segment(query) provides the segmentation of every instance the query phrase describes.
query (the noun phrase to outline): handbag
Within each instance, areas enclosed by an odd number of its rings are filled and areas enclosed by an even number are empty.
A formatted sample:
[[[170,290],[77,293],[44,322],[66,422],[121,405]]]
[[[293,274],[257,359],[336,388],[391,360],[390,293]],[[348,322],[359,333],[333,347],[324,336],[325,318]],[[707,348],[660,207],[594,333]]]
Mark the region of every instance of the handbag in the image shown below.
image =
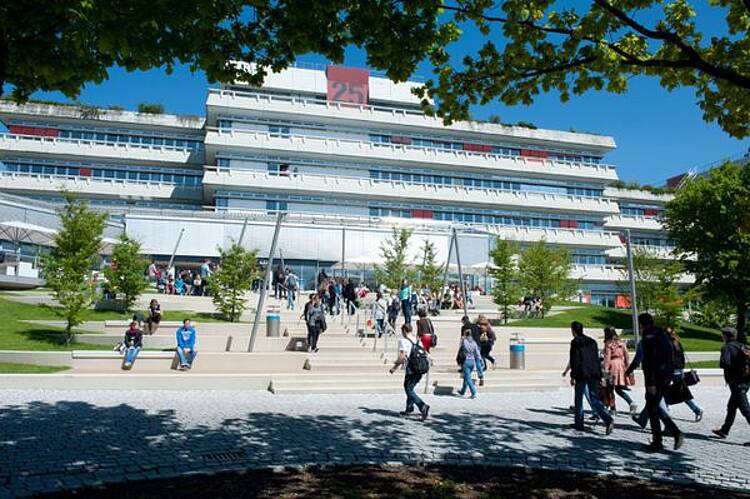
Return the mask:
[[[694,399],[687,385],[684,381],[678,381],[669,386],[664,395],[667,405],[673,405],[686,402],[686,401]]]
[[[694,386],[700,382],[700,378],[697,371],[693,368],[686,355],[685,358],[690,369],[690,371],[683,373],[683,380],[687,386]]]

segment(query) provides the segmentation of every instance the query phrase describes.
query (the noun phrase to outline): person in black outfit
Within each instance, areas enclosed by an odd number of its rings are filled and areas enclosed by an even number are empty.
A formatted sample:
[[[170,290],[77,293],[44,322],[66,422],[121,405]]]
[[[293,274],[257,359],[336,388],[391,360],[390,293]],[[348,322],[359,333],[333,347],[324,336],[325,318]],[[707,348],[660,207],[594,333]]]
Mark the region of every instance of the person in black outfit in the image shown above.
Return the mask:
[[[648,414],[652,435],[652,441],[646,448],[650,451],[663,451],[661,422],[663,422],[667,431],[674,437],[674,450],[680,449],[684,442],[684,436],[671,418],[668,412],[659,410],[659,405],[672,380],[674,372],[672,362],[672,345],[666,333],[660,328],[655,326],[653,317],[646,312],[638,316],[639,327],[643,333],[642,342],[643,357],[642,367],[646,389],[646,410]]]
[[[727,404],[727,413],[723,425],[719,428],[712,430],[715,435],[723,440],[727,438],[735,419],[738,409],[750,425],[750,406],[747,395],[750,388],[750,379],[743,374],[745,360],[743,350],[745,346],[736,339],[736,330],[732,328],[723,328],[721,332],[725,344],[721,349],[720,366],[724,371],[724,378],[730,389],[730,397]],[[750,442],[746,442],[744,446],[750,446]]]
[[[614,420],[605,408],[599,397],[599,388],[601,384],[602,374],[597,345],[596,341],[590,337],[584,335],[583,326],[580,322],[575,321],[571,323],[572,338],[569,357],[570,363],[571,383],[575,388],[575,417],[574,428],[579,431],[584,431],[584,422],[583,399],[586,392],[588,391],[591,408],[604,422],[607,436],[612,433],[614,426]]]
[[[345,300],[348,314],[352,315],[356,312],[356,308],[355,304],[356,300],[356,295],[354,283],[348,279],[342,293]]]

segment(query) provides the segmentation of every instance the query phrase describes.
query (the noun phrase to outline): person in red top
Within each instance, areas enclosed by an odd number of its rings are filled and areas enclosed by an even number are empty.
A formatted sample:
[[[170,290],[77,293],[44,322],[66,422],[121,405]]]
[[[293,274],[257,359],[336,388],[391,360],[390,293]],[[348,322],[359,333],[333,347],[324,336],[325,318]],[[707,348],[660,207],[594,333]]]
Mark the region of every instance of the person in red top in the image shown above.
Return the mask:
[[[425,351],[429,354],[433,343],[434,328],[431,320],[427,317],[427,313],[424,308],[420,308],[418,311],[419,318],[417,322],[417,334]]]

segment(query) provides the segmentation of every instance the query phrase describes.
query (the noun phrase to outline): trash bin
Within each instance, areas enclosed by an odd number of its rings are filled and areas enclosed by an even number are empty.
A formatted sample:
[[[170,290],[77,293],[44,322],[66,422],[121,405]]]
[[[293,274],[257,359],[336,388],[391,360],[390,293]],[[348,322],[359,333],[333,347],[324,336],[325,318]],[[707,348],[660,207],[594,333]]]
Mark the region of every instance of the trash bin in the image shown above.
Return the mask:
[[[511,337],[510,342],[510,369],[525,369],[525,345],[523,342],[523,338],[518,335],[518,333],[514,333]]]
[[[266,316],[267,337],[280,337],[280,314],[275,311],[269,311]]]

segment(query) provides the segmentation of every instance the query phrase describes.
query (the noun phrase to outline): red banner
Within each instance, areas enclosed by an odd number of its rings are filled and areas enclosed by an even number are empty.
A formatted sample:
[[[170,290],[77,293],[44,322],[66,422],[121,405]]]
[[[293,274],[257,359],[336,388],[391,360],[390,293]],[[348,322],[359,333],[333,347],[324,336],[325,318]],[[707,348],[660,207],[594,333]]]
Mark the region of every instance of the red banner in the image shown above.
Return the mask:
[[[369,98],[369,75],[368,71],[360,69],[329,65],[326,69],[327,83],[327,101],[348,102],[358,104],[368,104]]]

